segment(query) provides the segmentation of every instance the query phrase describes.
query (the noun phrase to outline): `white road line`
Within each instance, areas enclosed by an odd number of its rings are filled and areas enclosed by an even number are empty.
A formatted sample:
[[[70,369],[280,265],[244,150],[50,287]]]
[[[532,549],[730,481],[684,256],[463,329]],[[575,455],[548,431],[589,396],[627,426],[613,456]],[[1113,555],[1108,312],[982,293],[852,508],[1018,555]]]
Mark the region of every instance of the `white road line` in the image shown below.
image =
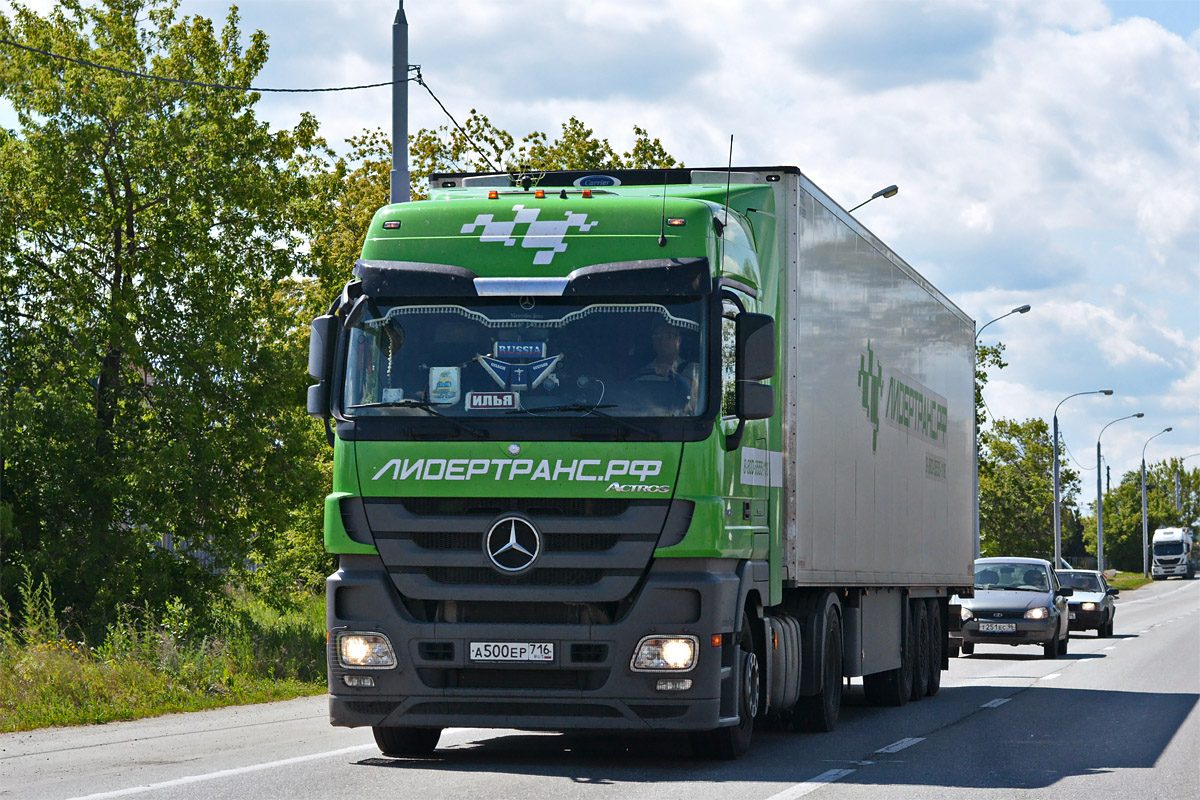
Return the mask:
[[[918,738],[906,738],[893,743],[874,752],[886,754],[895,753],[919,743],[925,740],[922,736]]]
[[[766,800],[793,800],[815,791],[827,784],[841,779],[854,772],[854,769],[833,769],[793,786],[767,798]]]
[[[1111,646],[1104,647],[1103,650],[1108,651],[1114,650],[1116,646],[1114,645],[1109,645]]]
[[[1012,698],[997,698],[979,706],[982,708],[995,708],[1008,702]]]
[[[365,750],[378,750],[377,745],[371,744],[346,748],[303,756],[191,776],[162,782],[99,793],[74,798],[70,800],[99,800],[134,795],[194,783],[280,767],[299,763],[349,754]]]
[[[1041,677],[1039,680],[1046,680],[1044,681],[1054,680],[1062,676],[1061,671],[1056,673],[1052,673]]]

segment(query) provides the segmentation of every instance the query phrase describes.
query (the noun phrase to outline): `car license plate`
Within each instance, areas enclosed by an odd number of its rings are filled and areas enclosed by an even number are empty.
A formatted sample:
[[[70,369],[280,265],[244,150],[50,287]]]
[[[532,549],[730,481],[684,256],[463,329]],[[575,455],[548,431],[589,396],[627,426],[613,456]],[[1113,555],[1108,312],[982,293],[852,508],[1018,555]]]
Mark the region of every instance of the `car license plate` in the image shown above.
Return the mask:
[[[1070,612],[1069,615],[1069,619],[1076,619],[1076,613],[1074,612]]]
[[[1016,623],[979,622],[979,632],[989,632],[993,633],[1006,632],[1016,632]]]
[[[509,662],[552,662],[554,658],[554,643],[506,642],[470,642],[469,647],[469,656],[471,661]]]

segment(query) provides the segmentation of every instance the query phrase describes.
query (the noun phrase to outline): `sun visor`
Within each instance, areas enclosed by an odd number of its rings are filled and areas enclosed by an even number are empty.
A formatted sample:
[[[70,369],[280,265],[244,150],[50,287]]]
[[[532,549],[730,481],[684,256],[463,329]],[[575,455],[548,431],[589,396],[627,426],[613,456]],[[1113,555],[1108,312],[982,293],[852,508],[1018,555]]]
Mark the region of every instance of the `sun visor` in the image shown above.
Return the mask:
[[[563,296],[605,296],[628,295],[695,296],[712,294],[712,282],[707,258],[686,258],[682,259],[658,259],[608,263],[580,268],[569,274]]]
[[[458,266],[416,262],[373,260],[360,259],[355,263],[354,274],[361,278],[363,291],[367,296],[375,298],[416,296],[433,297],[477,297],[474,280],[478,276],[472,271]]]

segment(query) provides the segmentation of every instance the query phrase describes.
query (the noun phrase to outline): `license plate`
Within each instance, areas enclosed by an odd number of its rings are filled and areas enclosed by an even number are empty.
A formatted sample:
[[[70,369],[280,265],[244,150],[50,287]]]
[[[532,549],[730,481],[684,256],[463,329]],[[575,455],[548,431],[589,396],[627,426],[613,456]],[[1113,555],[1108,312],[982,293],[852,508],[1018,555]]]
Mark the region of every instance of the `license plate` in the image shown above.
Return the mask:
[[[1016,623],[979,622],[979,632],[990,632],[994,633],[1005,632],[1016,632]]]
[[[472,661],[507,662],[552,662],[554,658],[554,643],[506,642],[501,643],[493,642],[470,642],[469,647],[469,656]]]

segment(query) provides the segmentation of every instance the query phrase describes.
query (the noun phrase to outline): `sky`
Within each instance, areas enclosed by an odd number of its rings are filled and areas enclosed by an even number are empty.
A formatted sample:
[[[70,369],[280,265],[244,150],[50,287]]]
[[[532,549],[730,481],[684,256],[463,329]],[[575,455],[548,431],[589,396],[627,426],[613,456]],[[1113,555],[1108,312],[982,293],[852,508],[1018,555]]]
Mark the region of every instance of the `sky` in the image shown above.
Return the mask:
[[[1060,406],[1058,418],[1071,463],[1081,474],[1083,504],[1095,501],[1097,437],[1109,422],[1142,411],[1145,418],[1121,420],[1104,431],[1101,446],[1114,483],[1141,463],[1194,455],[1184,466],[1200,468],[1200,0],[761,0],[751,3],[705,0],[503,0],[406,0],[411,62],[460,123],[473,108],[518,138],[533,130],[555,133],[574,114],[620,152],[631,148],[635,123],[660,139],[668,152],[691,167],[725,165],[732,133],[735,165],[795,165],[847,209],[892,183],[901,191],[857,210],[856,217],[976,320],[979,327],[1024,303],[1033,309],[989,325],[979,341],[1005,344],[1006,369],[991,373],[984,397],[993,417],[1050,420],[1059,401],[1078,392],[1112,388],[1115,394],[1077,396]],[[389,81],[395,0],[249,0],[240,5],[243,28],[267,33],[272,55],[255,86],[320,87]],[[277,127],[292,126],[305,109],[315,114],[330,145],[345,153],[345,137],[390,125],[390,89],[314,95],[263,95],[258,114]],[[409,132],[448,124],[448,119],[423,89],[411,87]],[[179,12],[224,19],[229,2],[181,0]],[[14,126],[11,110],[0,105],[0,125]]]

